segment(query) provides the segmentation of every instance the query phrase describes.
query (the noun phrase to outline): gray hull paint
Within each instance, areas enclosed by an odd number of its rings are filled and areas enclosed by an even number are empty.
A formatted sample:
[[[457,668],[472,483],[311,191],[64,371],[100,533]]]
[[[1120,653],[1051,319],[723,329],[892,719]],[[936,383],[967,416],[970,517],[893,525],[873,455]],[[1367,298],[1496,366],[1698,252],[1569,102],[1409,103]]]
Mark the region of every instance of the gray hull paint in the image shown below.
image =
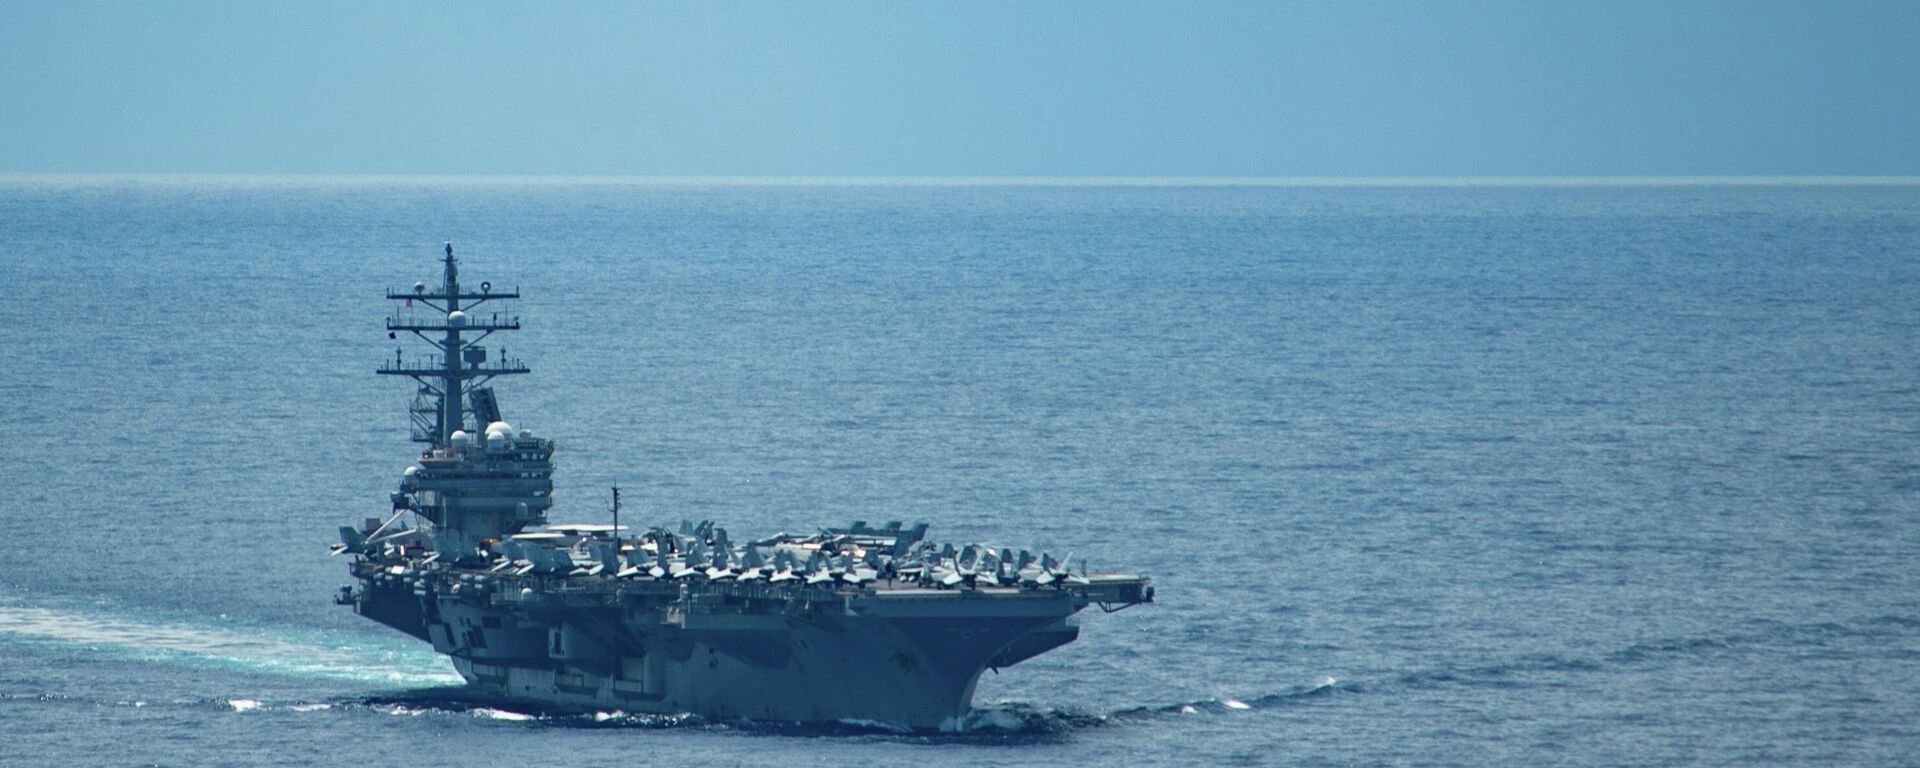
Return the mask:
[[[914,729],[960,729],[982,670],[1012,665],[1078,637],[1068,618],[1091,603],[1126,606],[1153,600],[1147,578],[1121,574],[1072,574],[1071,559],[975,544],[938,546],[924,538],[928,526],[893,521],[737,542],[711,521],[633,531],[620,524],[619,488],[612,490],[611,524],[550,524],[554,442],[506,423],[489,381],[530,371],[522,362],[480,342],[520,328],[519,316],[499,305],[519,298],[518,290],[494,291],[489,282],[463,286],[451,243],[446,245],[439,286],[416,282],[411,292],[387,290],[387,299],[401,303],[385,321],[390,338],[414,335],[430,344],[428,356],[395,354],[376,373],[410,379],[418,386],[408,411],[413,439],[426,445],[390,493],[392,515],[342,529],[334,554],[352,554],[349,571],[360,583],[334,598],[447,654],[475,692],[555,708],[596,709],[787,722],[864,721]]]
[[[395,589],[367,592],[360,613],[413,635],[418,627],[478,694],[565,710],[610,710],[662,714],[694,713],[714,719],[812,723],[863,722],[916,730],[955,730],[962,727],[980,674],[990,666],[1007,666],[1072,640],[1078,631],[1066,618],[1081,608],[1068,593],[1044,599],[994,600],[854,599],[839,611],[813,610],[794,615],[783,613],[681,614],[662,604],[547,610],[507,610]]]

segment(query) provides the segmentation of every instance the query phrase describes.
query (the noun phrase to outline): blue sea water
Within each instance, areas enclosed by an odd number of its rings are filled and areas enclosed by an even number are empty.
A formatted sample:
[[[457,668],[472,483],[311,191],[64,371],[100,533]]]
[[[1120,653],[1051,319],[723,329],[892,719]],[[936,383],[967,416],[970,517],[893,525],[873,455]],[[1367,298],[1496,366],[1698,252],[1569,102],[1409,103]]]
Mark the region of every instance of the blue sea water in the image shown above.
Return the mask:
[[[696,181],[0,177],[0,763],[25,765],[500,764],[911,765],[1893,765],[1920,761],[1920,185],[1827,183],[1249,184],[748,183]],[[1114,615],[1087,614],[1081,641],[983,680],[977,699],[993,728],[956,738],[506,710],[459,698],[451,668],[424,646],[330,604],[346,564],[325,554],[334,528],[378,513],[407,458],[403,386],[371,372],[394,349],[381,327],[384,290],[433,277],[441,241],[454,240],[470,279],[523,288],[526,330],[504,343],[536,370],[499,386],[508,418],[559,440],[559,519],[599,520],[616,482],[636,517],[712,517],[736,531],[804,530],[857,518],[927,520],[940,536],[1049,549],[1155,577],[1159,603]]]

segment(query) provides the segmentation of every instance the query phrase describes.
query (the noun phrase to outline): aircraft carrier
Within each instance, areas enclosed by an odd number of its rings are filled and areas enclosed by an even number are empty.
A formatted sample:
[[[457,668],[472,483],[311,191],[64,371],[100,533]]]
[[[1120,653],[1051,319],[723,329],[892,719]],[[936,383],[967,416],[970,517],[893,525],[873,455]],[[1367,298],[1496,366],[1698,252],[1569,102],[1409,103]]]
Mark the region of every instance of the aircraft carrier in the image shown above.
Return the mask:
[[[332,553],[349,556],[356,585],[343,587],[335,600],[364,616],[432,644],[479,695],[562,710],[611,710],[761,722],[852,723],[913,730],[965,730],[975,687],[983,670],[1009,667],[1077,639],[1075,614],[1092,604],[1111,612],[1154,600],[1150,580],[1138,574],[1075,572],[1073,558],[979,544],[938,543],[926,537],[927,525],[866,524],[738,539],[714,523],[688,521],[646,528],[621,524],[618,487],[593,522],[551,523],[555,441],[507,423],[490,383],[497,377],[529,373],[527,366],[482,344],[521,325],[517,316],[502,309],[519,291],[462,285],[451,243],[446,246],[441,284],[386,293],[397,304],[385,324],[390,337],[423,340],[432,351],[411,357],[398,349],[376,372],[411,379],[417,386],[409,410],[412,438],[425,447],[403,472],[388,513],[342,529]]]

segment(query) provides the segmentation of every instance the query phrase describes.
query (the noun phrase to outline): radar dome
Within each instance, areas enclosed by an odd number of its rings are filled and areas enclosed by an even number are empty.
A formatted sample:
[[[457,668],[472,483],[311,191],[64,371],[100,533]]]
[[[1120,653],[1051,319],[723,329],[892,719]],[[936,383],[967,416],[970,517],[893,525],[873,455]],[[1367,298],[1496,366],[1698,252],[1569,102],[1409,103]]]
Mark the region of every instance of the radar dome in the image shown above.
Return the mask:
[[[449,325],[458,327],[466,325],[467,321],[467,315],[464,311],[455,310],[448,315],[448,319]]]
[[[469,433],[463,430],[456,430],[450,436],[449,440],[452,445],[457,448],[462,448],[470,446],[473,442],[473,436]]]

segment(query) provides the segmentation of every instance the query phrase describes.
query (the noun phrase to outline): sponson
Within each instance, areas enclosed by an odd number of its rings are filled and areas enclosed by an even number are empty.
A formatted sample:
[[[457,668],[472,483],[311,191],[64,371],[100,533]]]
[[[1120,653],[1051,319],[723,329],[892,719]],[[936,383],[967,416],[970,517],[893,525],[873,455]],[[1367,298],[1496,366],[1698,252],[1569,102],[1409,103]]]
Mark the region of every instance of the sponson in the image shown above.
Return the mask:
[[[871,723],[913,729],[962,729],[981,672],[1010,666],[1077,639],[1073,616],[1091,604],[1112,612],[1153,600],[1153,588],[1143,575],[1075,571],[1073,556],[929,540],[926,525],[865,524],[736,541],[723,526],[687,520],[640,530],[619,523],[619,490],[614,488],[611,523],[550,524],[554,442],[505,422],[490,383],[494,377],[529,372],[519,361],[480,345],[491,336],[520,328],[518,317],[492,310],[520,293],[462,287],[451,243],[445,249],[442,284],[387,294],[403,304],[386,322],[390,337],[408,334],[432,345],[432,353],[409,360],[400,349],[377,372],[411,378],[418,385],[409,411],[413,439],[426,445],[391,496],[391,514],[343,528],[333,553],[348,555],[357,586],[342,587],[338,600],[363,615],[428,642],[449,658],[476,693],[561,709],[607,709],[763,721]]]

